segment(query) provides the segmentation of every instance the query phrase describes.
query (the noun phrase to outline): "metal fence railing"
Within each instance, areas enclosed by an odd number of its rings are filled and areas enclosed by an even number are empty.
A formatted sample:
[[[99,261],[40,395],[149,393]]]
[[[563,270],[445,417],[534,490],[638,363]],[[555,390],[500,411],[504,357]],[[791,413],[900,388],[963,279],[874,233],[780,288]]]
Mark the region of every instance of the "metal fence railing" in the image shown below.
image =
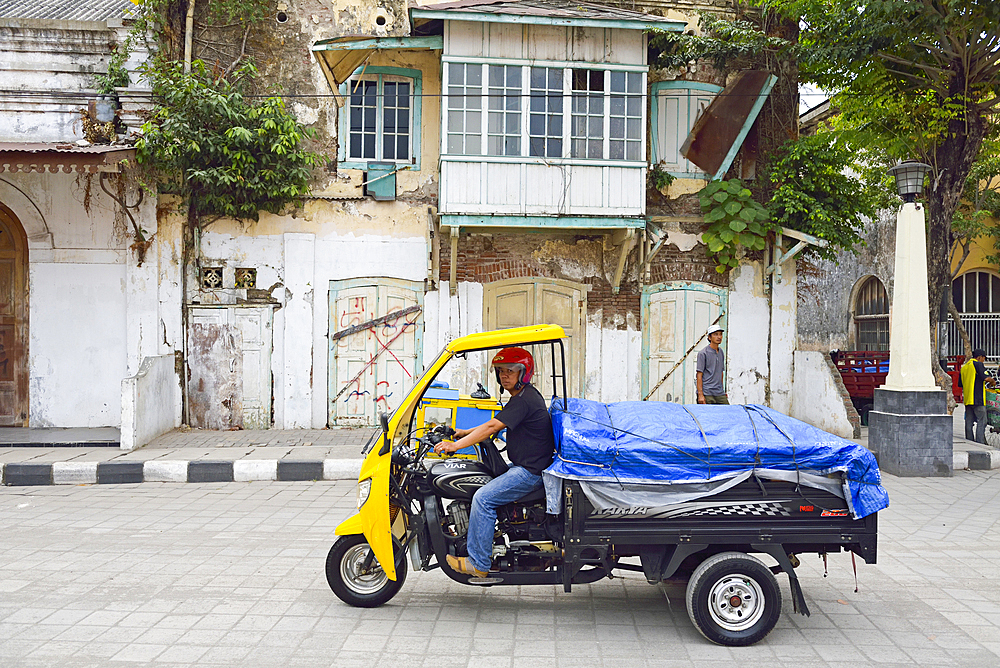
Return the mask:
[[[986,351],[987,359],[994,362],[1000,360],[1000,313],[996,314],[970,314],[962,315],[962,322],[970,337],[973,349],[981,348]],[[948,355],[964,355],[965,351],[956,325],[953,319],[949,317],[947,328]]]

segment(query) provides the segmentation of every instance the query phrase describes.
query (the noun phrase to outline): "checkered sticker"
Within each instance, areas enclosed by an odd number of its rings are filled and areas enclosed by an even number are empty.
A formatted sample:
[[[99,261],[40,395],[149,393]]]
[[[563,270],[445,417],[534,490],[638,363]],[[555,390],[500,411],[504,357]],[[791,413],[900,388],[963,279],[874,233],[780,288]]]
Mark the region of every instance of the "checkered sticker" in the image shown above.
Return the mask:
[[[609,508],[592,513],[591,517],[600,518],[643,519],[670,519],[692,517],[792,517],[791,513],[784,504],[777,502],[690,502],[668,506],[650,507]]]
[[[682,512],[674,517],[685,516],[745,516],[768,517],[790,517],[791,513],[781,504],[772,502],[752,502],[746,503],[728,504]]]

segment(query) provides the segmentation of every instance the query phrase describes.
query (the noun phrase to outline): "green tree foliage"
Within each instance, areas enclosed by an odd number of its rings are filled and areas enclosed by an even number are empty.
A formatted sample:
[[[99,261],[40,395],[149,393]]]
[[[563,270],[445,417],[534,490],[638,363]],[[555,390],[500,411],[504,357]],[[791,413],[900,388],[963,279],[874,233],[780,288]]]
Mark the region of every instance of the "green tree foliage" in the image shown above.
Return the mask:
[[[309,131],[288,112],[282,99],[277,97],[248,98],[243,91],[257,73],[251,64],[244,64],[227,77],[221,77],[207,69],[201,61],[195,60],[189,74],[185,74],[181,62],[161,60],[143,69],[151,83],[157,106],[143,129],[143,136],[137,145],[139,161],[156,169],[161,176],[163,189],[185,196],[198,217],[228,217],[243,220],[257,220],[259,211],[277,212],[287,203],[307,193],[309,175],[317,157],[299,146]]]
[[[827,132],[822,132],[812,136],[805,136],[785,144],[774,161],[768,178],[773,186],[771,198],[767,205],[772,221],[777,225],[801,231],[831,242],[826,248],[811,246],[810,250],[832,260],[841,249],[854,249],[862,241],[862,233],[867,222],[873,219],[886,200],[879,174],[865,173],[867,168],[857,159],[858,153],[840,136]]]
[[[984,0],[754,0],[760,21],[751,24],[728,22],[725,30],[713,24],[706,37],[653,41],[666,51],[661,60],[667,66],[693,59],[724,59],[732,50],[726,31],[734,32],[743,51],[775,49],[797,65],[800,78],[837,93],[836,100],[853,131],[865,132],[890,159],[919,158],[933,167],[926,199],[929,219],[928,238],[929,312],[935,320],[940,302],[950,290],[951,272],[952,224],[968,187],[969,179],[1000,103],[996,93],[1000,85],[1000,1]],[[772,15],[793,19],[800,28],[793,39],[763,42],[764,24]]]

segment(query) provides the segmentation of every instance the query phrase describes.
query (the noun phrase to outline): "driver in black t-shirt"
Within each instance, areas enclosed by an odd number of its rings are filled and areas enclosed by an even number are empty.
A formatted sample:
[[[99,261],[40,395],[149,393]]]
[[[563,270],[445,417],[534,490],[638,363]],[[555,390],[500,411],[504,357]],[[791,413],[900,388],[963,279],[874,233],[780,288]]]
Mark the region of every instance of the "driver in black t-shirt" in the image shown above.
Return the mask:
[[[469,557],[447,556],[448,565],[456,571],[480,577],[486,576],[492,562],[492,550],[497,508],[518,499],[542,486],[541,472],[553,462],[555,444],[551,421],[543,397],[530,382],[534,367],[533,359],[529,352],[521,348],[506,348],[495,355],[491,364],[496,371],[501,390],[507,390],[512,396],[503,409],[489,421],[472,429],[456,431],[456,441],[439,443],[434,450],[439,453],[452,453],[481,441],[507,428],[507,452],[512,465],[507,472],[476,491],[472,501],[467,540]]]

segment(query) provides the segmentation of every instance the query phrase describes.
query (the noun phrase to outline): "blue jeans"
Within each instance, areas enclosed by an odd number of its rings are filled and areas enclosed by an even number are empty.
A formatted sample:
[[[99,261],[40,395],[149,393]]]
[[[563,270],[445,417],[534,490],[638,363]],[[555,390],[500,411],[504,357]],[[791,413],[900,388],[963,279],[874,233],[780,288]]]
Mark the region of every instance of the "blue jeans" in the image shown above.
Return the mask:
[[[519,466],[511,466],[507,472],[476,491],[472,500],[467,540],[469,560],[476,569],[482,571],[489,571],[492,561],[492,550],[497,516],[496,509],[521,497],[542,486],[542,478]]]

